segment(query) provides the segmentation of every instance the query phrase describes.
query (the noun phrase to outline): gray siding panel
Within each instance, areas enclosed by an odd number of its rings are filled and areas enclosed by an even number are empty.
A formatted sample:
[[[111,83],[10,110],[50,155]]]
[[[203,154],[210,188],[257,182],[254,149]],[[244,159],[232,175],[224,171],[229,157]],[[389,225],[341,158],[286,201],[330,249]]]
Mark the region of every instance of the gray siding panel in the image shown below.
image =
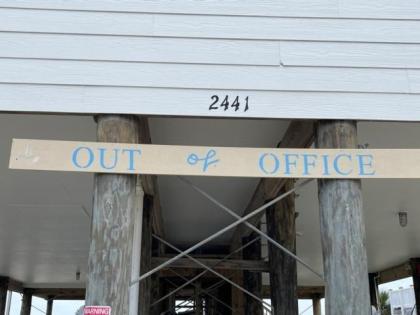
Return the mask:
[[[0,57],[19,58],[50,59],[93,60],[136,62],[189,63],[222,64],[259,65],[280,65],[279,48],[279,43],[271,41],[253,41],[202,39],[164,38],[115,36],[44,34],[16,33],[0,33]]]

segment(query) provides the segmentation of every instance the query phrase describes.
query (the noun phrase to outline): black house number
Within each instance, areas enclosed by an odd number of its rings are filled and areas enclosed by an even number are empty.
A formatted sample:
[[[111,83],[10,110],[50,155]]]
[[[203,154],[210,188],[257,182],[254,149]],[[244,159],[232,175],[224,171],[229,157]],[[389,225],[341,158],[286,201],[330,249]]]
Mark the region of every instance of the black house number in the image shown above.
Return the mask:
[[[230,98],[228,94],[223,97],[219,97],[218,95],[214,95],[210,97],[212,101],[209,107],[209,110],[225,110],[223,111],[233,110],[236,112],[240,110],[244,112],[248,111],[249,109],[249,97],[242,98],[242,99],[238,96]]]

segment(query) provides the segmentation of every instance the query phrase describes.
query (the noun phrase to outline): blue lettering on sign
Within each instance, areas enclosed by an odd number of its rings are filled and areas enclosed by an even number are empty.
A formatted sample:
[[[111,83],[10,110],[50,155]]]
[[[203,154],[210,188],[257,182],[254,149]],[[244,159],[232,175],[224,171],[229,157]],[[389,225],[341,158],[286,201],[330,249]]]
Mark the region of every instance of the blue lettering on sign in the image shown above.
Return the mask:
[[[303,154],[303,161],[304,165],[303,170],[303,175],[309,175],[310,173],[310,168],[315,168],[316,163],[315,165],[317,158],[318,160],[318,155],[314,154]],[[311,159],[313,160],[310,160]]]
[[[87,168],[91,166],[94,160],[94,154],[92,150],[88,147],[78,147],[73,151],[72,158],[72,164],[78,168]],[[85,165],[81,165],[78,161],[78,158],[79,154],[82,150],[87,152],[88,156],[88,159],[86,164]]]
[[[347,175],[351,174],[353,170],[351,169],[350,168],[347,172],[345,171],[340,169],[339,166],[339,161],[343,158],[347,158],[350,162],[352,159],[351,155],[347,154],[340,154],[336,156],[334,160],[334,168],[337,173],[341,175]]]
[[[197,154],[193,153],[189,154],[187,158],[187,163],[191,165],[192,166],[197,164],[202,163],[202,171],[205,172],[207,171],[210,165],[214,165],[218,163],[220,159],[215,159],[217,154],[215,150],[211,148],[204,157],[200,158]]]
[[[135,169],[134,158],[135,158],[134,154],[137,153],[140,155],[141,154],[141,150],[137,149],[124,149],[123,148],[122,153],[124,153],[128,152],[129,154],[129,165],[128,170],[133,171],[137,169]]]
[[[297,163],[297,161],[299,158],[298,154],[284,154],[285,160],[285,174],[287,175],[291,175],[291,166],[294,166],[296,169]],[[295,158],[295,160],[290,160],[290,156],[291,157]]]
[[[262,155],[261,156],[259,160],[259,166],[262,171],[267,174],[273,174],[277,172],[280,166],[280,162],[276,155],[275,155],[271,153],[266,153]],[[273,159],[274,165],[273,169],[270,171],[267,170],[265,165],[266,163],[266,159],[267,157],[271,157]]]
[[[113,149],[114,153],[113,162],[110,166],[105,165],[105,154],[107,149],[103,148],[98,148],[98,150],[100,154],[100,166],[105,169],[110,170],[115,168],[117,164],[118,160],[118,155],[119,149]]]
[[[359,167],[359,175],[371,176],[375,174],[376,173],[375,170],[371,170],[370,172],[367,172],[365,168],[367,166],[371,168],[373,168],[373,156],[369,154],[367,155],[363,155],[359,154],[361,155],[357,155]]]

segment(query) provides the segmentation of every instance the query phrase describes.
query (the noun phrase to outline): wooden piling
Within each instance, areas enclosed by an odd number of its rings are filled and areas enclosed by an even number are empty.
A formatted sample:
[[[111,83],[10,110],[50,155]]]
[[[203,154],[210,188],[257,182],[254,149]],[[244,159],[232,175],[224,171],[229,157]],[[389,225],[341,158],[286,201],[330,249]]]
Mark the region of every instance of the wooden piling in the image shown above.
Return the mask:
[[[268,243],[270,278],[271,300],[273,311],[273,315],[289,315],[298,314],[297,279],[297,267],[295,259],[286,254],[272,244]],[[295,205],[295,196],[292,194],[287,197],[266,210],[267,232],[269,236],[278,242],[294,254],[296,250]],[[285,183],[280,193],[284,193],[293,188],[294,183],[292,179]]]
[[[378,274],[376,273],[369,273],[369,286],[370,298],[370,302],[371,306],[374,306],[377,310],[378,308],[378,289],[377,280]]]
[[[262,276],[261,272],[245,271],[243,273],[244,288],[246,289],[258,297],[262,297]],[[244,315],[263,315],[263,308],[261,303],[252,297],[246,294],[244,297]],[[244,248],[242,252],[244,259],[253,260],[261,260],[261,240],[259,240],[254,242],[250,245]],[[247,236],[242,239],[243,244],[245,244],[259,236],[254,232]]]
[[[414,288],[416,304],[417,315],[420,315],[420,258],[412,258],[414,259],[410,259],[410,263],[412,271],[412,273]]]
[[[324,274],[326,285],[326,315],[333,315],[337,314],[344,315],[367,315],[371,313],[369,293],[365,230],[362,205],[361,181],[348,179],[329,179],[318,181],[318,190],[320,210],[320,224],[324,266]],[[356,122],[348,121],[319,121],[317,128],[316,143],[318,148],[357,148],[357,131]]]
[[[9,279],[6,277],[0,277],[0,315],[5,315],[7,300],[8,287],[9,283]]]
[[[53,305],[53,301],[54,303],[53,297],[48,297],[47,304],[47,306],[46,315],[52,315]]]
[[[150,270],[151,268],[152,246],[152,217],[153,201],[153,197],[149,195],[145,195],[143,206],[143,214],[141,256],[141,263],[140,270],[142,274]],[[152,278],[148,277],[140,282],[139,297],[139,315],[149,315],[151,306],[152,282]]]
[[[32,301],[32,297],[33,293],[31,289],[24,289],[23,292],[23,294],[21,306],[21,310],[20,315],[30,315],[31,313]]]
[[[136,176],[132,175],[108,174],[95,174],[94,199],[91,228],[91,239],[88,263],[86,305],[111,306],[112,314],[127,315],[129,308],[129,292],[132,268],[132,250],[136,201]],[[97,116],[97,138],[99,142],[130,143],[137,143],[139,135],[137,118],[133,116],[107,115]],[[112,165],[113,157],[109,156],[106,162]]]
[[[316,315],[321,315],[321,298],[318,296],[314,296],[312,299],[313,310],[313,314]]]

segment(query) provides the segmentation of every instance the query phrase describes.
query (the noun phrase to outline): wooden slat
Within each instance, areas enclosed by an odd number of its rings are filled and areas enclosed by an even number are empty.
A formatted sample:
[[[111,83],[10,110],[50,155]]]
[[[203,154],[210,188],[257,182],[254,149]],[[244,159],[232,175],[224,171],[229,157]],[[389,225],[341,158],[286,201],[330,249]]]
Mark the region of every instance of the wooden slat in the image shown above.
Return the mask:
[[[206,39],[163,38],[143,37],[75,35],[41,34],[15,33],[0,33],[0,57],[32,58],[45,59],[98,60],[106,61],[184,63],[219,64],[266,65],[280,65],[278,43],[267,41],[253,41]]]
[[[219,66],[176,64],[143,63],[86,62],[80,61],[8,59],[0,59],[0,83],[50,84],[55,85],[77,85],[92,86],[174,88],[184,89],[188,88],[199,89],[219,89],[265,91],[310,91],[396,93],[420,93],[420,70],[411,70],[408,78],[406,71],[402,69],[355,69],[351,68],[277,67],[241,66],[217,65]]]
[[[210,267],[217,265],[215,268],[219,270],[244,270],[260,272],[268,272],[268,266],[267,262],[260,260],[244,260],[230,259],[219,263],[220,259],[202,258],[197,259],[202,263]],[[169,267],[172,268],[184,268],[199,269],[203,269],[202,267],[194,262],[188,258],[181,258],[172,263]],[[153,257],[152,262],[153,268],[165,262],[171,258],[165,257]]]
[[[221,1],[216,2],[211,0],[174,2],[169,0],[156,2],[148,1],[134,1],[130,0],[120,1],[109,0],[105,1],[92,0],[88,1],[78,0],[69,1],[63,0],[34,0],[30,1],[22,0],[1,0],[0,6],[5,7],[34,8],[70,10],[92,10],[126,12],[175,13],[202,14],[211,14],[277,16],[301,16],[318,17],[369,18],[412,19],[420,19],[420,9],[417,0],[407,0],[402,2],[398,0],[372,0],[368,1],[360,0],[345,1],[323,0],[303,0],[257,1],[243,0]]]
[[[420,43],[420,21],[352,19],[327,19],[258,17],[193,15],[173,14],[145,14],[78,11],[40,10],[2,9],[0,11],[0,31],[40,33],[118,35],[179,37],[202,38],[289,40],[346,41],[366,42]]]
[[[420,68],[420,45],[410,44],[350,43],[327,42],[317,42],[289,41],[280,43],[282,65],[289,66],[347,67],[368,67],[391,68]]]
[[[325,292],[325,288],[321,286],[298,286],[297,290],[297,294],[299,299],[311,299],[315,296],[316,297],[320,297],[320,298],[324,297]],[[268,285],[264,285],[263,288],[263,297],[267,299],[271,298],[270,297],[270,286]]]
[[[308,147],[312,144],[314,137],[314,129],[315,123],[311,121],[292,121],[285,133],[282,140],[279,144],[279,147],[284,148],[304,148]],[[261,179],[258,184],[254,193],[243,214],[244,216],[256,209],[268,201],[268,200],[276,197],[287,181],[286,179]],[[245,233],[250,233],[250,230],[241,225],[236,228],[231,241],[232,246],[231,247],[233,250],[240,242],[241,238],[248,234]],[[255,225],[260,221],[263,214],[261,214],[251,218],[248,222]]]
[[[151,115],[222,117],[304,119],[343,119],[366,120],[414,121],[420,120],[420,96],[407,94],[348,93],[316,92],[288,92],[213,90],[134,88],[112,87],[61,86],[45,85],[6,84],[0,84],[0,111],[27,112],[73,113],[85,114],[98,113],[125,113]],[[216,93],[222,96],[228,95],[232,97],[239,96],[242,100],[249,96],[250,107],[247,112],[238,111],[210,110],[211,97]]]

